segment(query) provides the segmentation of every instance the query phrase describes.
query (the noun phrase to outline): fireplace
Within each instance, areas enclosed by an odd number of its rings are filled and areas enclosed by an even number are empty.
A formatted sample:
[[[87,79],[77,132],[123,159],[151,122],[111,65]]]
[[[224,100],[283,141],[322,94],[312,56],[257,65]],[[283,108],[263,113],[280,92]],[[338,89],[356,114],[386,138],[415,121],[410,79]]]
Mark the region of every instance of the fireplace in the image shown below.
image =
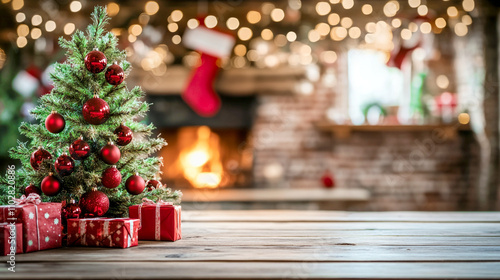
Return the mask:
[[[212,118],[204,118],[199,116],[188,107],[179,95],[150,95],[147,101],[153,103],[150,118],[158,127],[158,132],[168,141],[168,146],[164,147],[159,153],[164,160],[162,181],[168,185],[180,190],[199,189],[232,188],[246,188],[252,185],[253,152],[250,140],[250,129],[252,125],[255,97],[251,96],[241,97],[221,96],[223,105],[220,112]]]

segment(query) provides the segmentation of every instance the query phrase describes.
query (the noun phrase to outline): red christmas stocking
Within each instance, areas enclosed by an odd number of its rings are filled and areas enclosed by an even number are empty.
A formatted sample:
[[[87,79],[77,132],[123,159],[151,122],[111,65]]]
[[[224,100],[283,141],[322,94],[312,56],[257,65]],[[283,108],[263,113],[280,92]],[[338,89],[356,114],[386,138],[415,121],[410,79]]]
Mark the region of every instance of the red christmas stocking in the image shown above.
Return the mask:
[[[191,76],[182,96],[185,101],[195,112],[201,116],[208,117],[215,115],[220,110],[221,102],[219,97],[213,88],[213,84],[219,69],[217,65],[217,59],[230,55],[235,42],[234,36],[229,34],[200,25],[200,26],[194,29],[188,29],[184,35],[184,44],[188,47],[196,50],[201,53],[200,62],[198,66],[192,71]]]
[[[200,59],[200,64],[193,71],[189,82],[182,96],[185,102],[197,113],[202,116],[207,117],[213,116],[219,111],[221,104],[220,98],[214,90],[213,87],[213,83],[219,69],[216,63],[218,58],[204,53],[202,53]]]

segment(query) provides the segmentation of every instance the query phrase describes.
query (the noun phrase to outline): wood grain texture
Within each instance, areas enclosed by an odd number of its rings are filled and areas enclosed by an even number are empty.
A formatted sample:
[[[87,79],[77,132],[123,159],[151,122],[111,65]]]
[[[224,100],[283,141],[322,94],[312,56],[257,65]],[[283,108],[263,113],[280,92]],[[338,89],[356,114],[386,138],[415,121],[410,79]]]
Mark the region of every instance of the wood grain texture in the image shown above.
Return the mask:
[[[64,248],[17,255],[17,273],[7,273],[5,261],[0,279],[218,279],[285,279],[289,278],[324,279],[500,279],[500,213],[492,212],[470,213],[444,212],[437,213],[421,212],[368,212],[238,211],[197,211],[183,213],[183,239],[176,242],[141,241],[140,246],[127,249],[89,248],[82,247]]]

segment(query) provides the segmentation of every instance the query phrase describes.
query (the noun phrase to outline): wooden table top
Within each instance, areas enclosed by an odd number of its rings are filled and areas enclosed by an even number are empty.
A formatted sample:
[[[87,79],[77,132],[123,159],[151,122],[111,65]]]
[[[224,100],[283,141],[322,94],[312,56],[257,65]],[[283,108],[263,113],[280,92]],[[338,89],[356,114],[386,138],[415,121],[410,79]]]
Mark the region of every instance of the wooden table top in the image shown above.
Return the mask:
[[[141,241],[138,247],[123,249],[71,247],[16,255],[16,273],[7,272],[5,263],[0,279],[157,279],[170,278],[183,279],[218,278],[241,279],[276,279],[293,278],[316,279],[323,278],[348,279],[500,279],[500,212],[356,212],[263,210],[259,211],[184,211],[182,226],[183,239],[176,242],[161,242]]]

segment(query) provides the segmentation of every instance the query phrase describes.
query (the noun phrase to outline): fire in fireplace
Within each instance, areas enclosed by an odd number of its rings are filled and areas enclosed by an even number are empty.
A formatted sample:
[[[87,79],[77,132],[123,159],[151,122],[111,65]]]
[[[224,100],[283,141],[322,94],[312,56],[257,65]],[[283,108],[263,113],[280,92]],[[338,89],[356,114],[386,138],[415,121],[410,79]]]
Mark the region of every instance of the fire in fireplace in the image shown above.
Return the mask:
[[[163,174],[164,179],[168,184],[172,184],[177,188],[186,188],[190,187],[201,188],[234,187],[244,187],[249,186],[251,182],[252,152],[247,143],[248,134],[246,130],[240,129],[212,129],[207,126],[192,126],[169,130],[162,130],[162,136],[169,140],[169,145],[160,152],[164,159]]]

